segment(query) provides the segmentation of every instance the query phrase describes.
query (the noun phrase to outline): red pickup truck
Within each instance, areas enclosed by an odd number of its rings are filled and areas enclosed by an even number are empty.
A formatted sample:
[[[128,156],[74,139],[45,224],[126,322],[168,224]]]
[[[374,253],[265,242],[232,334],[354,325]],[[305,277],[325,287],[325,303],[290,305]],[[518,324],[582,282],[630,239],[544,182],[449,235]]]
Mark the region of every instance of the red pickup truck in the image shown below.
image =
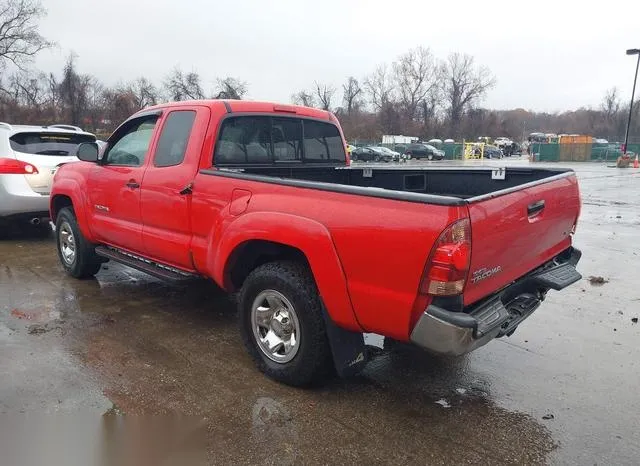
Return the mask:
[[[239,324],[244,343],[260,369],[273,378],[292,385],[304,385],[318,380],[336,367],[341,375],[357,371],[367,360],[362,333],[370,332],[418,345],[432,351],[457,355],[468,352],[497,337],[507,336],[540,305],[549,289],[560,290],[582,278],[575,268],[581,253],[571,245],[580,210],[579,188],[572,170],[522,167],[502,168],[432,165],[351,167],[338,121],[331,113],[315,109],[258,102],[220,100],[170,103],[149,108],[134,115],[118,127],[101,150],[91,142],[78,147],[79,162],[66,164],[55,173],[49,212],[56,225],[57,249],[62,265],[71,276],[82,279],[98,273],[101,263],[111,259],[169,281],[207,277],[229,292],[238,292]]]

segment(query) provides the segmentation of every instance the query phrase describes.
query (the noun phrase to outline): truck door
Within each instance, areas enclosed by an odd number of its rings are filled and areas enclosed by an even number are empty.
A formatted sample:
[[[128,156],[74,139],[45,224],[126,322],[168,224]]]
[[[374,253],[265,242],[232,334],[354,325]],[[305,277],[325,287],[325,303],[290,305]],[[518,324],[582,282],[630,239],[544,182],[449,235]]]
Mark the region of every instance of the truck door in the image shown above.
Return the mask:
[[[209,108],[200,106],[174,107],[162,118],[160,132],[153,156],[145,173],[141,188],[141,203],[143,228],[142,235],[145,250],[149,258],[187,270],[194,270],[190,252],[192,235],[191,214],[191,196],[193,189],[197,189],[193,182],[198,170],[200,156],[210,116]]]
[[[148,152],[151,145],[158,114],[154,113],[134,118],[122,124],[109,139],[106,151],[100,163],[92,168],[88,178],[88,194],[90,201],[91,230],[101,242],[135,252],[142,251],[142,229],[140,205],[140,186],[146,166]]]

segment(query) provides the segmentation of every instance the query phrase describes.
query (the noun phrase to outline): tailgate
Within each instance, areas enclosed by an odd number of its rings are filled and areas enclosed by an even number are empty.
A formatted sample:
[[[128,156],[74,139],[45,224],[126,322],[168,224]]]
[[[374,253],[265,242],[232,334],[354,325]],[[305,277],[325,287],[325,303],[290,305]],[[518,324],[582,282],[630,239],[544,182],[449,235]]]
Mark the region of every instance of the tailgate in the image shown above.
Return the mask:
[[[470,200],[469,208],[472,234],[472,249],[470,273],[464,293],[464,304],[468,305],[496,292],[513,281],[548,261],[571,245],[571,234],[580,212],[580,204],[578,184],[574,172],[565,174],[494,197],[484,196]]]

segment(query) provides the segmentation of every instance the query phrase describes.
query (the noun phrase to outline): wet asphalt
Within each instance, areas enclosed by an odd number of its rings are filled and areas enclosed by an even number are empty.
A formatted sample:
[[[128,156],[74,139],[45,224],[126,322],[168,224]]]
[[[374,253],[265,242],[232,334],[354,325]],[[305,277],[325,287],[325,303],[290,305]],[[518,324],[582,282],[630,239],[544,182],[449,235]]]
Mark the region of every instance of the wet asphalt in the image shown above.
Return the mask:
[[[199,282],[184,286],[170,285],[114,263],[105,264],[95,280],[78,281],[65,276],[56,256],[54,239],[23,230],[5,231],[0,242],[0,430],[4,420],[45,415],[81,416],[104,420],[121,413],[154,420],[180,415],[196,423],[183,437],[199,438],[192,449],[202,453],[201,464],[638,464],[640,460],[640,325],[632,320],[640,316],[640,170],[609,168],[602,164],[576,164],[584,204],[575,243],[584,253],[579,268],[585,279],[562,292],[550,292],[546,301],[511,337],[497,340],[463,358],[436,357],[409,346],[387,343],[361,375],[350,379],[332,379],[321,387],[303,390],[279,385],[258,372],[245,352],[237,332],[234,300],[209,283]],[[492,164],[527,164],[523,161],[499,161]]]

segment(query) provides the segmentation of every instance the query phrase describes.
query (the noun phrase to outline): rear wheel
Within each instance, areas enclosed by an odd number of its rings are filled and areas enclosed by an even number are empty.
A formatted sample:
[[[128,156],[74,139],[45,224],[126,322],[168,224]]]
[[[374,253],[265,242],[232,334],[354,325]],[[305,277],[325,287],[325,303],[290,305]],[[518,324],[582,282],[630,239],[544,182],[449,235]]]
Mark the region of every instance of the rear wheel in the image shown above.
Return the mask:
[[[379,155],[377,155],[374,157],[374,161],[376,162],[380,162],[381,159]]]
[[[65,207],[58,212],[56,223],[56,237],[58,256],[63,267],[68,274],[75,278],[87,278],[96,274],[99,270],[101,266],[101,260],[95,253],[94,246],[84,238],[78,226],[74,212],[71,208]]]
[[[433,160],[433,155],[431,154],[430,153],[427,157],[427,158],[429,161]]]
[[[245,346],[260,370],[273,379],[286,384],[296,386],[305,386],[321,380],[330,373],[332,365],[331,354],[324,319],[321,301],[313,278],[307,266],[286,260],[263,265],[254,270],[245,281],[239,296],[239,318],[240,330]]]

